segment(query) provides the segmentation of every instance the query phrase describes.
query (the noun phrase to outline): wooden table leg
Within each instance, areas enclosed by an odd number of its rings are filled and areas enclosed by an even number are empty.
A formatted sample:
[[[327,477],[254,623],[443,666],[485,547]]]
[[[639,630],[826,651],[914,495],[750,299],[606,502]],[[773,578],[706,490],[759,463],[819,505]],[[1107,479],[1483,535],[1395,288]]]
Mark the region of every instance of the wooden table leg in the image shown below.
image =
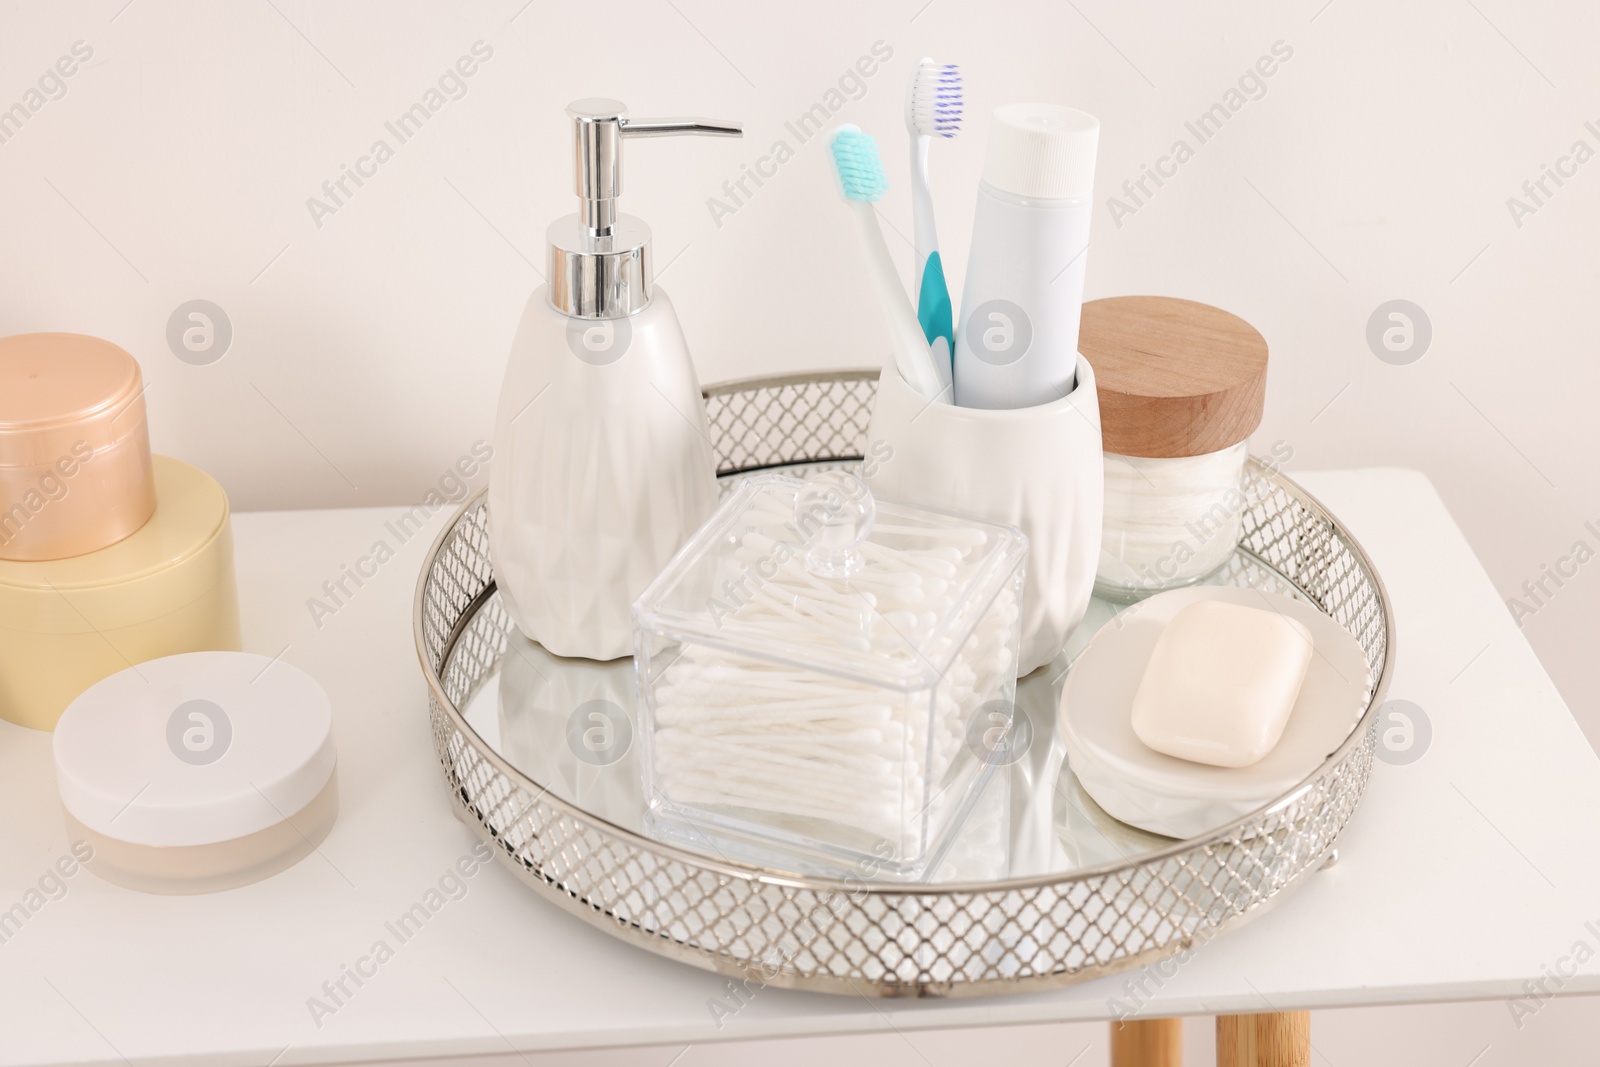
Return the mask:
[[[1182,1067],[1182,1042],[1181,1020],[1174,1018],[1111,1021],[1111,1067]]]
[[[1216,1067],[1310,1067],[1310,1021],[1308,1011],[1243,1015],[1218,1015],[1217,1020]]]

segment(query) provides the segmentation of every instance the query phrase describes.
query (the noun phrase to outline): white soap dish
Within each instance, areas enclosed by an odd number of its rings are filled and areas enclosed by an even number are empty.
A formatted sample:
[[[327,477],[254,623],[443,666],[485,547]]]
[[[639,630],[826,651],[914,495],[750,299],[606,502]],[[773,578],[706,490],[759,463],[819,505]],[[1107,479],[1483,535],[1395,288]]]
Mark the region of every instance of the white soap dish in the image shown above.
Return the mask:
[[[1108,814],[1135,827],[1171,837],[1185,838],[1203,835],[1270,803],[1315,772],[1346,739],[1368,705],[1372,677],[1361,644],[1338,623],[1309,604],[1251,588],[1193,587],[1156,595],[1123,611],[1097,634],[1072,667],[1060,704],[1060,724],[1069,766],[1085,790]],[[1315,649],[1290,718],[1277,745],[1254,765],[1233,768],[1206,765],[1158,753],[1141,742],[1131,725],[1134,697],[1161,632],[1182,607],[1207,600],[1275,610],[1307,627]]]

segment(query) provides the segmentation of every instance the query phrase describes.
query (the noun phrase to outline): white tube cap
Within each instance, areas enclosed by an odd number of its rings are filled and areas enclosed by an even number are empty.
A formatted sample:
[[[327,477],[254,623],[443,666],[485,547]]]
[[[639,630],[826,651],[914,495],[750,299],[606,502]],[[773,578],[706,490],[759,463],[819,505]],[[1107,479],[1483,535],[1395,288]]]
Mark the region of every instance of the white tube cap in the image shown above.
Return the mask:
[[[1060,199],[1092,195],[1100,123],[1097,118],[1083,111],[1059,105],[1036,103],[1016,103],[999,106],[993,114],[982,180],[995,189],[1020,196]]]

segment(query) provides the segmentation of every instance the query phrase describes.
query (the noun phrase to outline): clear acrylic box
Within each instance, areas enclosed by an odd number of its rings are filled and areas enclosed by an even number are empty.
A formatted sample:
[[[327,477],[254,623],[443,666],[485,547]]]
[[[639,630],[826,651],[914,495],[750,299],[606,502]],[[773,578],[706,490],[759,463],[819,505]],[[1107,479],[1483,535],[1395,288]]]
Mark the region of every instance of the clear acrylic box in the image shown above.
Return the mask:
[[[781,475],[756,475],[740,485],[643,593],[632,609],[641,706],[642,763],[650,833],[782,869],[848,871],[868,864],[877,872],[914,877],[936,861],[989,779],[1013,717],[1027,539],[1015,527],[876,500],[855,475],[834,471],[804,481]]]

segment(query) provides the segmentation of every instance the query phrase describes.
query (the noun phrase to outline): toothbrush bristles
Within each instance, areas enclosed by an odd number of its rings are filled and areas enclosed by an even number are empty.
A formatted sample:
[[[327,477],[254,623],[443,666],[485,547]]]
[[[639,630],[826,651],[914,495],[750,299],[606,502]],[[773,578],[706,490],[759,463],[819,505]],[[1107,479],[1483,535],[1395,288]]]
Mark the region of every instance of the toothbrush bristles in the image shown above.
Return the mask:
[[[874,137],[855,129],[840,129],[833,137],[831,148],[836,168],[845,197],[849,200],[873,202],[879,200],[887,190],[887,180]]]
[[[952,137],[960,130],[963,108],[963,89],[961,76],[957,64],[926,63],[918,69],[912,93],[912,116],[918,132],[932,136]]]

